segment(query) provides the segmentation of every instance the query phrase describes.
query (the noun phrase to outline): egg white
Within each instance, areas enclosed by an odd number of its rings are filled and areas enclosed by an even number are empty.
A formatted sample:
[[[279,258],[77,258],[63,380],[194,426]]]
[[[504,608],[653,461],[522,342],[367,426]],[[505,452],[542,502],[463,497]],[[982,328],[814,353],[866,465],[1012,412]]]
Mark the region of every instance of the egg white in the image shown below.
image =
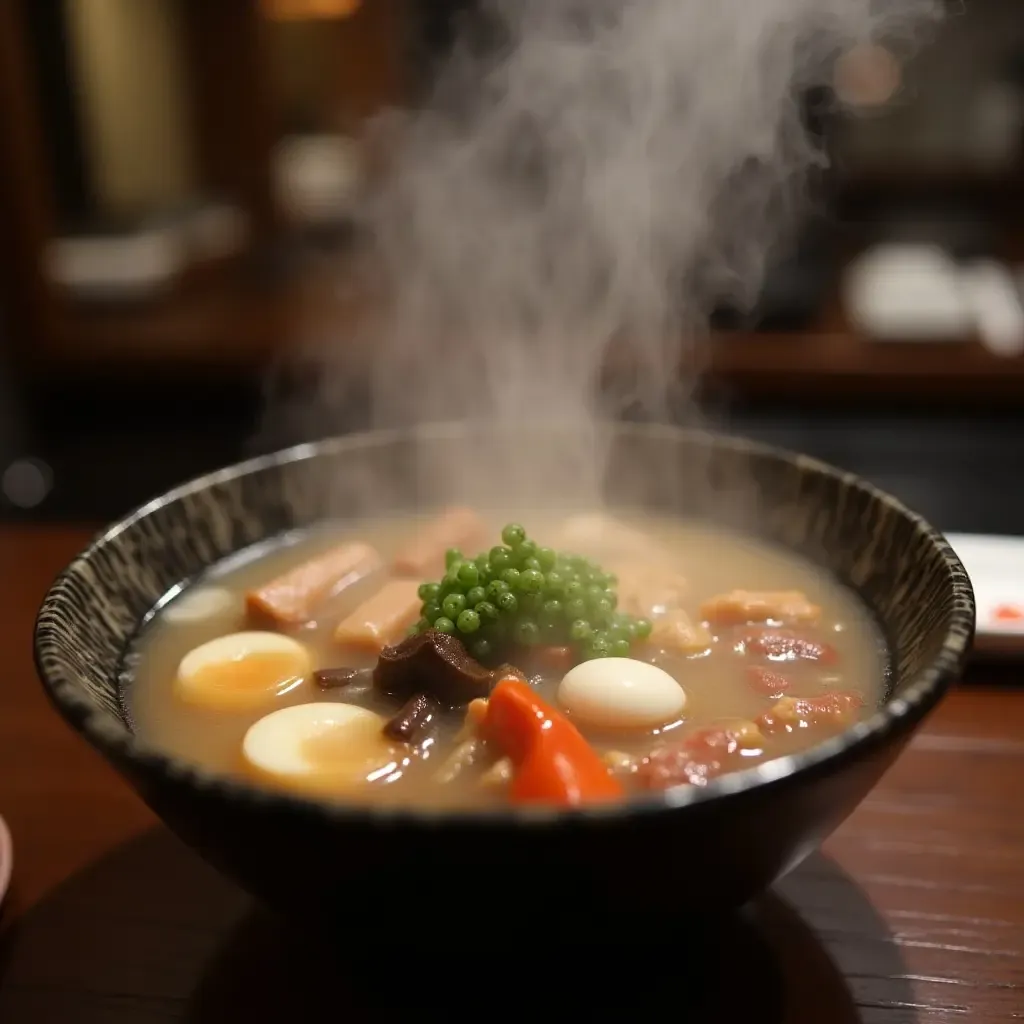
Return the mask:
[[[560,683],[557,696],[558,702],[575,721],[595,727],[613,729],[651,729],[677,720],[686,708],[687,699],[685,691],[671,675],[654,665],[629,658],[602,658],[583,662],[569,671]]]

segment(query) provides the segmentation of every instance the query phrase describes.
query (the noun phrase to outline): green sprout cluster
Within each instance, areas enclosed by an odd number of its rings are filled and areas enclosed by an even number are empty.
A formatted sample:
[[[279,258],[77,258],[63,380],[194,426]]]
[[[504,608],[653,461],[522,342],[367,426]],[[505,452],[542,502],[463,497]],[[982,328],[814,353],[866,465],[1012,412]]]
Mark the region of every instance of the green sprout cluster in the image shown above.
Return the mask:
[[[511,646],[571,645],[582,660],[613,656],[628,657],[634,641],[647,639],[651,631],[651,622],[618,612],[617,578],[583,556],[561,553],[534,543],[519,524],[508,524],[500,534],[503,543],[471,559],[455,548],[446,552],[446,572],[441,581],[422,584],[418,592],[422,603],[420,620],[412,627],[412,634],[432,629],[458,636],[477,660],[485,663],[498,657]]]

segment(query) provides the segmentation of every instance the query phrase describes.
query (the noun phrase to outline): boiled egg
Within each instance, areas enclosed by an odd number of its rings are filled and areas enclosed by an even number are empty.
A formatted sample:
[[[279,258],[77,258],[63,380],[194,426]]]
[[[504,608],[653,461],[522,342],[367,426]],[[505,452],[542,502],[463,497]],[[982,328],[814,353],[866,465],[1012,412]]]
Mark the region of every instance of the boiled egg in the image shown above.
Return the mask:
[[[383,735],[385,719],[368,709],[344,703],[320,702],[292,706],[273,712],[252,725],[243,739],[243,758],[251,774],[258,780],[291,790],[316,795],[344,794],[365,783],[389,779],[401,772],[407,752]]]
[[[176,625],[194,625],[222,621],[228,619],[240,620],[242,611],[242,601],[229,590],[219,587],[203,586],[195,589],[190,589],[172,601],[163,612],[162,618],[165,623]]]
[[[228,710],[256,709],[295,689],[310,675],[312,667],[309,654],[304,646],[292,638],[272,632],[239,632],[220,637],[194,648],[180,661],[176,681],[176,691],[183,700],[215,709]]]
[[[652,728],[678,720],[686,705],[686,693],[673,677],[657,666],[629,658],[604,658],[583,662],[569,671],[560,683],[557,695],[558,702],[578,722],[595,727],[617,729],[637,729]]]

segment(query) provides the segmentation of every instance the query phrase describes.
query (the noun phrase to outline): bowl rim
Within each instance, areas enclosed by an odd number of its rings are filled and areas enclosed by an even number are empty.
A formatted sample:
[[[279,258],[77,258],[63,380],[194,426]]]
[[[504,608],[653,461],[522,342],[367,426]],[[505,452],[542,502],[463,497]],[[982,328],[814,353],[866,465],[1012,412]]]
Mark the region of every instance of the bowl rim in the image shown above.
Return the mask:
[[[932,709],[962,670],[974,636],[975,604],[971,582],[958,556],[943,535],[918,513],[856,473],[845,471],[813,457],[778,446],[714,430],[658,424],[615,423],[615,433],[673,437],[784,462],[852,486],[911,522],[943,559],[954,603],[940,650],[932,662],[907,683],[899,695],[886,701],[871,717],[818,744],[718,778],[702,787],[683,785],[620,803],[572,809],[518,808],[439,810],[412,806],[332,803],[270,790],[210,770],[142,743],[132,731],[82,693],[80,681],[48,670],[42,662],[48,642],[45,619],[63,599],[64,583],[99,551],[155,511],[188,496],[248,475],[373,444],[386,444],[465,428],[465,424],[438,424],[427,427],[372,430],[309,441],[231,464],[183,483],[143,503],[96,534],[89,544],[58,574],[43,598],[33,628],[33,654],[37,674],[55,709],[103,755],[116,762],[128,761],[159,776],[257,808],[311,814],[342,824],[388,824],[419,827],[526,827],[572,821],[586,824],[621,818],[642,819],[650,815],[768,788],[909,729]]]

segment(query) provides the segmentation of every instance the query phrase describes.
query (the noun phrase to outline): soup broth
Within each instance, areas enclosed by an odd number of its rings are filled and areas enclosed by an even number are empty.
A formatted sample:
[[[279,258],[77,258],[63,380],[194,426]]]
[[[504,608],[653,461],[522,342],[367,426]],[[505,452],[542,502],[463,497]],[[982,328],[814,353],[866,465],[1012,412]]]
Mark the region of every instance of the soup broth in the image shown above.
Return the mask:
[[[597,514],[523,520],[530,534],[522,547],[502,545],[502,524],[460,509],[435,519],[411,518],[331,525],[241,553],[188,586],[159,609],[129,654],[125,697],[135,731],[144,742],[189,762],[277,789],[328,800],[465,808],[527,802],[569,804],[643,794],[677,785],[702,785],[719,775],[815,745],[873,712],[884,697],[886,657],[881,635],[855,596],[813,565],[753,539],[700,523]],[[517,603],[503,598],[502,550],[508,553]],[[449,594],[419,588],[452,575]],[[524,577],[536,563],[539,593],[534,598]],[[464,648],[465,665],[451,666],[451,651]],[[413,620],[416,638],[401,642]],[[554,551],[581,555],[571,563]]]

